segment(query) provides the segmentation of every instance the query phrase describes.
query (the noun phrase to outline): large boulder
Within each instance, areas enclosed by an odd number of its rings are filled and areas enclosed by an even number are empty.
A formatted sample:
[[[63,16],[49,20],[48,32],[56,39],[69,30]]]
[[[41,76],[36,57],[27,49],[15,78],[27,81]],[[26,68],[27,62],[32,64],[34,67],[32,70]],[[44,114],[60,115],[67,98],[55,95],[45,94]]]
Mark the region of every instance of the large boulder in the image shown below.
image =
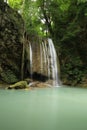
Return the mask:
[[[7,89],[25,89],[30,87],[28,86],[26,81],[20,81],[16,83],[7,87]]]
[[[0,2],[0,81],[3,81],[9,83],[17,82],[20,78],[21,74],[21,67],[22,55],[22,51],[23,35],[23,30],[24,26],[22,18],[18,13],[19,12],[15,11],[11,8],[5,3],[4,2]]]

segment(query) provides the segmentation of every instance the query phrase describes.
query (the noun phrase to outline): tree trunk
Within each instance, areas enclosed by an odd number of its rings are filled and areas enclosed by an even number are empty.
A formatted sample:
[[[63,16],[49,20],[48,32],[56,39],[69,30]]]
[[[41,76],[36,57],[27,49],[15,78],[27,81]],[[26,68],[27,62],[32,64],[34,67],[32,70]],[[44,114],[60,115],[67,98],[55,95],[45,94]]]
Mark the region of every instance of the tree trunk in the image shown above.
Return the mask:
[[[50,23],[46,14],[46,11],[43,9],[42,9],[44,17],[45,18],[48,29],[49,33],[53,36],[53,32],[51,24],[51,21]]]
[[[53,36],[53,32],[51,24],[50,16],[51,15],[47,14],[46,8],[45,10],[46,6],[45,8],[45,3],[46,5],[45,0],[43,0],[41,7],[42,12],[44,16],[45,21],[46,20],[45,24],[46,24],[49,32],[51,36]]]

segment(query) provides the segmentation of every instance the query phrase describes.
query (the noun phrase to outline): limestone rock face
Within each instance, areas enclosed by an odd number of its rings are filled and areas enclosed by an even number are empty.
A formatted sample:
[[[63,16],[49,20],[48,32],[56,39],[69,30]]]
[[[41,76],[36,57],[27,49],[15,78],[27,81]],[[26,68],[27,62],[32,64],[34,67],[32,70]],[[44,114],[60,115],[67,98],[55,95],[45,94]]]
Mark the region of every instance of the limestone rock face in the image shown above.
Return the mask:
[[[38,37],[30,38],[30,37],[29,35],[29,39],[27,39],[25,43],[25,47],[26,57],[25,56],[26,66],[23,68],[25,68],[24,72],[26,72],[25,76],[26,74],[28,78],[30,74],[30,79],[31,77],[31,72],[30,67],[31,69],[30,64],[30,59],[31,61],[30,56],[30,46],[31,44],[32,54],[32,75],[33,79],[37,80],[41,80],[41,75],[43,75],[45,79],[46,74],[42,73],[44,74],[41,74],[41,58],[40,45],[40,41]]]
[[[25,52],[26,50],[26,54],[27,66],[25,67],[30,73],[30,46],[28,45],[31,45],[32,51],[32,69],[33,73],[37,73],[40,74],[41,72],[41,61],[40,57],[41,59],[40,48],[40,42],[38,38],[36,37],[35,37],[31,39],[30,40],[30,36],[28,40],[27,39],[25,43],[26,47],[24,48],[26,48]]]
[[[23,21],[20,15],[6,4],[7,3],[2,2],[1,4],[0,2],[0,80],[5,82],[10,83],[17,82],[18,79],[20,79],[21,71],[21,65],[22,51],[23,35]]]

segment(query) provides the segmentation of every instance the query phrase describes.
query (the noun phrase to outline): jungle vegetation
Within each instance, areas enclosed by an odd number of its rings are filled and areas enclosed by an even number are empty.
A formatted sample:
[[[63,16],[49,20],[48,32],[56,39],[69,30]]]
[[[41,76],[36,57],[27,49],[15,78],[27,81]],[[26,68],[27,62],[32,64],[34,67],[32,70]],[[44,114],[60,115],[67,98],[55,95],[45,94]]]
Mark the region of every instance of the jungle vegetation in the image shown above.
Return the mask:
[[[24,26],[25,30],[30,36],[34,35],[38,35],[38,37],[50,37],[53,39],[58,55],[60,63],[61,73],[61,77],[63,80],[65,82],[70,81],[67,83],[74,85],[78,83],[85,82],[87,77],[86,72],[87,74],[87,0],[7,0],[7,2],[9,5],[20,13],[23,18],[24,22]]]

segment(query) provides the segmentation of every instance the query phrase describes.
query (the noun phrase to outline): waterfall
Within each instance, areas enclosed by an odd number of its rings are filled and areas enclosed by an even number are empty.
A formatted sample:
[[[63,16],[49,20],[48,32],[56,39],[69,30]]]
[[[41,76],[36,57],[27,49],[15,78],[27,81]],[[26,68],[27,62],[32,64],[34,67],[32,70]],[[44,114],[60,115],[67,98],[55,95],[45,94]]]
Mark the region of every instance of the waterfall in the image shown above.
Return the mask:
[[[47,67],[47,55],[46,57],[47,51],[47,47],[46,47],[44,42],[43,41],[40,45],[40,55],[41,59],[40,57],[41,61],[41,73],[42,75],[45,71],[45,69],[43,68]]]
[[[43,44],[40,44],[40,49],[41,59],[40,57],[41,61],[41,73],[42,75],[45,71],[45,75],[47,75],[48,79],[51,80],[52,78],[53,82],[53,85],[58,85],[58,71],[57,60],[57,56],[55,48],[53,43],[51,39],[49,37],[48,40],[41,43]]]
[[[32,50],[31,43],[29,43],[29,47],[30,51],[29,49],[30,53],[30,75],[32,79],[32,66],[33,68],[32,59]]]
[[[41,54],[40,59],[41,63],[40,61],[41,67],[41,75],[43,72],[43,56],[42,49],[43,51],[42,46],[42,44],[40,44],[40,56]]]
[[[36,44],[36,45],[29,42],[29,71],[31,79],[32,79],[35,73],[37,74],[41,74],[38,76],[42,75],[41,76],[40,80],[43,81],[44,79],[42,78],[45,78],[45,82],[46,81],[54,86],[58,86],[60,82],[59,80],[58,73],[57,58],[57,56],[55,48],[53,43],[51,39],[49,38],[45,40],[43,40],[40,44]],[[38,48],[39,46],[39,50]]]
[[[48,46],[50,59],[50,62],[51,66],[50,64],[51,68],[49,67],[48,70],[51,71],[49,69],[51,69],[52,73],[53,85],[58,85],[58,71],[57,60],[57,56],[55,48],[53,43],[51,39],[48,39]]]

